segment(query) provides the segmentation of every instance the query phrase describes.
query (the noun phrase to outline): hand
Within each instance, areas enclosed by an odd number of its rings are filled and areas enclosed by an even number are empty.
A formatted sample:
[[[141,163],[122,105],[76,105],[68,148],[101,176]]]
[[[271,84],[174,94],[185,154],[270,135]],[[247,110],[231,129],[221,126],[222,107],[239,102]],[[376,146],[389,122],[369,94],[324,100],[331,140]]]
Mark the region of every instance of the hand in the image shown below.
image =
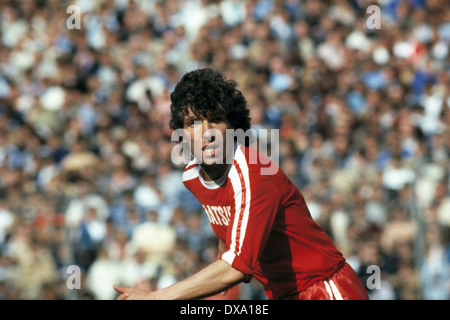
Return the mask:
[[[146,291],[134,288],[124,287],[116,285],[113,285],[113,287],[117,292],[121,293],[117,298],[117,300],[152,300],[152,297],[151,293]]]

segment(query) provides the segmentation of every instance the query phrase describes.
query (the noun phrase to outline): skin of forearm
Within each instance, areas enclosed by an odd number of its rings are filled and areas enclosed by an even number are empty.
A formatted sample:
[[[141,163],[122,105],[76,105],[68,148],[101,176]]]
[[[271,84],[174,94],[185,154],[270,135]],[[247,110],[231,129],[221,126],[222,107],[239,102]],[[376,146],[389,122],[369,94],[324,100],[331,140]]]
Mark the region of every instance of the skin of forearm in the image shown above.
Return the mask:
[[[190,277],[166,288],[165,288],[153,293],[157,296],[155,298],[159,300],[182,300],[199,299],[207,297],[228,289],[244,280],[244,275],[239,271],[231,267],[229,264],[222,260],[218,260],[206,267]]]

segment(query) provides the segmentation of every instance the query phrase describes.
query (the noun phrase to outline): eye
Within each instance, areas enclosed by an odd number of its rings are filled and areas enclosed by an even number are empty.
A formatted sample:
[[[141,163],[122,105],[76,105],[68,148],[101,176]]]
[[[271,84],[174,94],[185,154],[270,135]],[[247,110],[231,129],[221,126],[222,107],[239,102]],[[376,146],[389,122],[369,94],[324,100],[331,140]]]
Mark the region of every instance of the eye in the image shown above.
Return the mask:
[[[201,123],[201,120],[192,118],[189,118],[185,120],[185,126],[194,126],[196,123],[195,122]]]

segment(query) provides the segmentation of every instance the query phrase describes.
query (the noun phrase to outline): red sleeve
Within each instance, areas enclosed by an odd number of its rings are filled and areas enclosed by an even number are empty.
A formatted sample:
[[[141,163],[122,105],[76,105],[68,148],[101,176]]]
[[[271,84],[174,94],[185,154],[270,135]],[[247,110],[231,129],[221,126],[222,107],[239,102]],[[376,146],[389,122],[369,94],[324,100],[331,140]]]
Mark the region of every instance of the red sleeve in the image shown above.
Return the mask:
[[[234,165],[229,175],[234,191],[234,200],[235,204],[233,209],[227,234],[226,245],[226,249],[221,258],[233,267],[246,275],[246,280],[249,281],[252,277],[254,268],[271,232],[273,223],[281,201],[280,193],[279,189],[269,175],[261,175],[261,164],[249,164],[243,153],[238,153],[235,158]]]

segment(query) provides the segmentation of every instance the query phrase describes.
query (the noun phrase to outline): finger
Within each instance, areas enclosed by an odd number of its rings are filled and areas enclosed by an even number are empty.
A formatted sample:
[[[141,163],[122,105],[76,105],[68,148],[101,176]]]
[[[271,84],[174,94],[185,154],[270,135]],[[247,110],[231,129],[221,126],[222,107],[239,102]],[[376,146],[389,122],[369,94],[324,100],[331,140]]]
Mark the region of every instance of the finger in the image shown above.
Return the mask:
[[[116,291],[122,293],[126,291],[126,287],[119,286],[114,284],[113,287]]]

